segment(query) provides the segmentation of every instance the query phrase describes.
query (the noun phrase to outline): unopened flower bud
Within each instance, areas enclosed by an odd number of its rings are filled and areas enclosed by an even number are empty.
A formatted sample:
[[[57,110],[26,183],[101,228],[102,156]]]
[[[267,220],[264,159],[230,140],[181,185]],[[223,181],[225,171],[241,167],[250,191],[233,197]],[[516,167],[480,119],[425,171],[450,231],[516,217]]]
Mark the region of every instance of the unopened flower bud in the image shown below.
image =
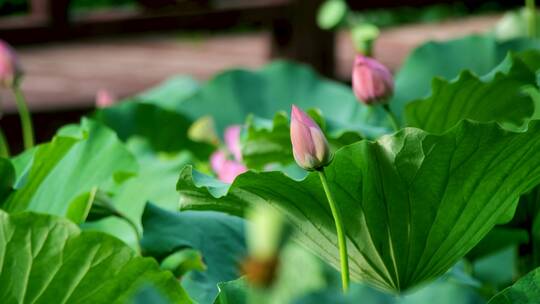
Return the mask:
[[[211,116],[207,115],[199,118],[192,124],[188,130],[188,138],[194,141],[197,142],[207,143],[215,146],[219,145],[219,138],[216,132],[215,124],[214,120]]]
[[[0,39],[0,87],[10,88],[14,86],[22,75],[22,70],[21,68],[15,52],[7,43]]]
[[[376,60],[362,55],[357,55],[353,66],[352,77],[353,90],[356,97],[362,102],[368,105],[379,104],[385,104],[392,95],[394,87],[393,77],[389,69]]]
[[[325,166],[331,161],[331,154],[328,142],[324,134],[318,125],[304,112],[293,105],[292,108],[290,132],[294,158],[299,166],[307,170],[315,170]]]
[[[104,108],[112,106],[117,100],[115,96],[110,92],[109,91],[104,89],[101,89],[97,92],[96,97],[96,107],[99,108]]]
[[[246,217],[248,220],[248,224],[246,232],[246,240],[248,252],[248,258],[242,262],[242,270],[249,282],[258,287],[269,287],[275,281],[279,262],[280,251],[287,240],[289,235],[289,230],[286,222],[282,215],[270,206],[261,204],[247,210]]]

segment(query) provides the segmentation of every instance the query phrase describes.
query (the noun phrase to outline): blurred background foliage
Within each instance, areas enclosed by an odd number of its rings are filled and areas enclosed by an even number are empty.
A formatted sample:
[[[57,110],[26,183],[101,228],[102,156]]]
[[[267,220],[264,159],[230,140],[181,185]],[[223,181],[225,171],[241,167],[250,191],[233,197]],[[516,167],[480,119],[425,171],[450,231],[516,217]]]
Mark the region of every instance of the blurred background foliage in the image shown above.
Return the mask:
[[[427,7],[422,10],[412,7],[399,7],[390,10],[386,9],[382,9],[368,10],[358,13],[358,18],[381,27],[413,22],[431,22],[438,21],[449,18],[489,12],[502,11],[520,5],[522,1],[482,1],[473,7],[467,6],[460,2],[437,4]],[[135,0],[71,0],[71,9],[75,11],[119,7],[136,7],[143,1]],[[0,16],[24,14],[29,10],[29,0],[0,0]],[[354,8],[354,3],[360,1],[349,1]]]

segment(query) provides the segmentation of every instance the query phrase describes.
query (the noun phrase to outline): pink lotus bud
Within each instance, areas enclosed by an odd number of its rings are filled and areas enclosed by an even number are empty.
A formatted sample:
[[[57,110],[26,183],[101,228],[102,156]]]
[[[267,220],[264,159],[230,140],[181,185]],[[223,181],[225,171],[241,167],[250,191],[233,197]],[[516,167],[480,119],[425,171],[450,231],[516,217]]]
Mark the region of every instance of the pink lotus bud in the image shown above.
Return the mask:
[[[292,110],[290,132],[294,158],[299,166],[307,170],[315,170],[327,165],[331,159],[331,155],[328,143],[323,133],[318,125],[304,112],[293,105]]]
[[[8,88],[13,87],[22,75],[22,70],[21,68],[15,52],[7,43],[0,39],[0,86]]]
[[[353,90],[357,98],[364,103],[368,105],[377,104],[382,104],[386,103],[393,93],[394,86],[393,81],[393,77],[390,71],[382,64],[376,60],[362,55],[357,55],[355,59],[352,75]]]
[[[241,126],[239,125],[235,125],[228,127],[225,131],[224,137],[225,143],[228,149],[233,155],[236,161],[240,162],[242,159],[240,139],[241,131]]]
[[[220,180],[227,183],[232,183],[237,176],[247,171],[247,168],[242,164],[236,161],[227,159],[226,154],[222,151],[218,151],[213,153],[210,160],[211,166],[213,170],[217,175]]]
[[[117,100],[115,96],[110,92],[109,91],[104,89],[101,89],[97,92],[96,97],[96,107],[99,108],[104,108],[112,106]]]

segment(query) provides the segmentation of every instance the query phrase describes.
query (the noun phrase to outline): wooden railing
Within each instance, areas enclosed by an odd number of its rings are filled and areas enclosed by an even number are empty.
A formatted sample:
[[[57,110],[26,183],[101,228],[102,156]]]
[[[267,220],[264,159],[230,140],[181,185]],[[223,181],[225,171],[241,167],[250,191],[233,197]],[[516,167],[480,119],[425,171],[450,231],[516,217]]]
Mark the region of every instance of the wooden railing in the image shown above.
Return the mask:
[[[262,27],[270,30],[272,42],[271,56],[296,60],[307,63],[326,76],[333,76],[335,69],[335,37],[333,32],[320,30],[315,22],[317,10],[323,0],[218,0],[211,1],[203,0],[138,0],[142,3],[141,9],[100,11],[74,15],[70,13],[70,0],[30,0],[31,4],[31,13],[26,16],[0,18],[0,37],[13,44],[33,44],[54,41],[79,39],[85,37],[152,31],[181,30],[223,30],[241,26]],[[424,5],[449,1],[425,0],[364,0],[349,2],[354,9],[364,9],[410,5]],[[470,0],[466,2],[479,2],[479,0]],[[166,3],[175,3],[172,6]]]

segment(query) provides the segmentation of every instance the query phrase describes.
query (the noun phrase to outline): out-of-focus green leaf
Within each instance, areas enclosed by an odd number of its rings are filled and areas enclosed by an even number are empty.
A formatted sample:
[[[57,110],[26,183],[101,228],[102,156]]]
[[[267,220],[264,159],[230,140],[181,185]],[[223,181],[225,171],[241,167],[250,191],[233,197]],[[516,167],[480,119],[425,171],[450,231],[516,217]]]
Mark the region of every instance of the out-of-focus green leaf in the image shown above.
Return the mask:
[[[528,37],[528,21],[530,14],[527,8],[523,7],[522,9],[516,11],[512,11],[505,13],[503,17],[498,21],[493,30],[495,37],[499,40],[503,41],[512,39],[523,38]],[[536,33],[540,32],[540,23],[537,22],[536,27]],[[540,16],[540,14],[537,14],[537,21]]]
[[[186,273],[193,270],[202,271],[206,271],[206,266],[203,261],[202,255],[199,251],[192,249],[181,249],[181,250],[170,255],[165,258],[161,263],[161,267],[162,269],[171,271],[177,278],[181,278]]]
[[[133,304],[174,304],[168,300],[163,296],[161,292],[151,285],[145,285],[136,293],[132,300]]]
[[[201,303],[211,303],[217,293],[217,283],[235,279],[240,276],[239,267],[240,263],[246,254],[244,235],[244,225],[243,220],[229,215],[213,212],[169,212],[161,209],[151,204],[147,204],[142,220],[144,231],[142,242],[142,248],[145,254],[160,258],[164,258],[181,249],[191,248],[200,251],[207,267],[206,271],[191,271],[182,277],[182,284],[193,299]]]
[[[496,227],[486,235],[486,237],[479,242],[476,247],[471,250],[467,255],[468,259],[475,260],[508,247],[523,244],[529,242],[529,235],[527,231],[523,229],[508,228],[502,227]]]
[[[390,136],[385,136],[374,142],[365,140],[341,149],[336,153],[333,161],[326,169],[330,187],[341,207],[347,234],[352,279],[365,281],[388,291],[404,291],[443,274],[469,251],[498,223],[514,212],[518,197],[540,182],[540,155],[536,152],[540,147],[540,123],[532,122],[526,132],[516,133],[503,130],[495,124],[481,124],[464,121],[443,135],[433,135],[414,128],[407,128]],[[248,172],[239,176],[232,185],[224,185],[187,167],[181,174],[177,187],[180,192],[183,209],[223,211],[242,216],[245,208],[252,204],[270,204],[285,215],[301,233],[299,240],[339,270],[339,255],[333,219],[317,174],[312,172],[303,180],[294,180],[279,172]]]
[[[145,140],[140,138],[133,138],[128,141],[127,146],[130,151],[136,156],[139,164],[139,171],[137,175],[131,178],[115,189],[111,193],[112,205],[124,215],[134,222],[141,228],[140,221],[147,202],[150,201],[160,207],[169,210],[178,210],[179,202],[179,196],[175,187],[179,173],[184,166],[193,163],[193,158],[191,154],[187,152],[182,152],[178,154],[167,154],[155,153]],[[137,240],[133,230],[124,220],[117,218],[109,217],[97,222],[87,223],[82,227],[86,230],[95,230],[106,232],[119,238],[131,245],[135,245]]]
[[[11,158],[11,162],[15,170],[16,178],[15,188],[19,187],[26,182],[26,177],[31,166],[33,157],[36,151],[39,146],[26,150],[22,153],[18,155]]]
[[[266,294],[266,298],[256,298],[258,304],[266,304],[271,303],[280,304],[284,303],[297,304],[310,304],[321,303],[344,304],[368,303],[385,304],[430,304],[437,303],[452,304],[456,303],[465,304],[485,304],[486,302],[474,288],[460,283],[451,276],[446,275],[434,282],[409,293],[398,296],[380,291],[363,284],[352,283],[349,291],[345,296],[341,290],[339,284],[335,285],[328,281],[328,274],[326,274],[326,287],[309,288],[284,296],[271,298],[268,295],[278,294],[285,290],[279,290],[279,286],[270,287],[266,292],[262,292],[262,295]],[[241,304],[246,303],[246,299],[254,299],[250,293],[261,292],[250,288],[245,278],[241,278],[234,281],[224,282],[217,285],[220,291],[214,304]],[[284,267],[289,268],[297,273],[302,274],[307,278],[317,277],[321,280],[323,275],[320,271],[308,272],[303,267],[304,263],[296,264],[292,261],[284,260]],[[300,280],[294,277],[283,278],[283,285],[296,286]],[[336,271],[331,274],[339,281],[339,275]]]
[[[483,304],[486,302],[473,289],[453,282],[445,281],[437,281],[410,294],[397,297],[393,295],[383,293],[364,285],[352,285],[351,290],[347,295],[343,295],[339,290],[322,290],[305,296],[292,303],[296,304],[310,304],[321,303],[344,304],[369,303],[386,304],[454,304],[458,303],[463,304]]]
[[[13,166],[9,160],[4,158],[0,158],[0,206],[5,199],[11,192],[13,188],[12,188],[15,182],[15,170]]]
[[[293,303],[294,300],[302,297],[306,294],[319,290],[328,288],[331,283],[326,272],[326,269],[319,259],[305,249],[292,242],[288,242],[284,247],[279,256],[274,280],[268,288],[253,287],[245,277],[233,281],[217,284],[220,291],[214,303],[219,304],[235,303],[236,304],[249,303],[270,304]],[[246,299],[251,300],[246,303]]]
[[[137,171],[138,167],[134,158],[111,130],[93,121],[84,119],[79,126],[69,126],[59,132],[50,143],[43,144],[37,147],[31,161],[28,173],[23,184],[17,185],[17,189],[9,196],[3,208],[10,213],[28,210],[58,215],[65,216],[72,202],[76,201],[79,196],[90,191],[93,187],[101,187],[113,182],[121,182]],[[81,210],[75,214],[80,214],[85,211]],[[81,208],[86,207],[80,204]]]
[[[517,257],[517,249],[515,246],[511,246],[485,256],[476,259],[472,264],[472,269],[475,278],[483,283],[485,287],[493,288],[495,292],[511,284],[517,275],[517,266],[518,262]]]
[[[122,140],[126,141],[130,138],[136,136],[145,138],[156,151],[171,152],[177,152],[181,150],[190,150],[203,158],[207,158],[213,148],[207,144],[194,142],[188,138],[188,130],[192,124],[192,120],[177,112],[165,109],[158,106],[137,100],[131,100],[106,108],[100,110],[95,114],[96,119],[102,122],[114,130]]]
[[[529,273],[525,276],[520,279],[512,286],[507,288],[498,294],[489,301],[488,304],[526,304],[537,303],[540,298],[540,268],[537,268]]]
[[[350,87],[322,78],[309,68],[305,66],[282,61],[275,61],[258,71],[238,70],[231,70],[219,74],[193,95],[178,106],[177,111],[183,113],[193,120],[208,115],[213,117],[220,135],[227,126],[244,123],[247,115],[252,114],[260,118],[272,119],[276,113],[282,111],[289,112],[293,103],[304,109],[313,108],[320,109],[325,116],[327,122],[341,126],[346,130],[360,131],[365,136],[376,136],[383,134],[389,130],[388,118],[381,108],[371,108],[357,101]]]
[[[87,232],[80,232],[79,228],[68,220],[47,215],[31,213],[23,213],[11,215],[0,210],[0,269],[0,297],[3,303],[84,303],[93,304],[126,303],[143,284],[151,283],[157,287],[165,297],[176,303],[192,303],[189,298],[170,272],[161,271],[154,260],[137,256],[134,252],[119,240],[101,233]]]
[[[188,76],[178,75],[180,76],[175,76],[144,92],[138,95],[137,94],[137,99],[143,100],[147,103],[153,104],[165,109],[174,110],[188,97],[194,94],[200,87],[199,83],[194,79]]]
[[[317,22],[319,26],[323,29],[331,29],[335,28],[341,24],[345,20],[348,10],[346,1],[342,0],[328,0],[323,3],[319,9],[317,16]]]

